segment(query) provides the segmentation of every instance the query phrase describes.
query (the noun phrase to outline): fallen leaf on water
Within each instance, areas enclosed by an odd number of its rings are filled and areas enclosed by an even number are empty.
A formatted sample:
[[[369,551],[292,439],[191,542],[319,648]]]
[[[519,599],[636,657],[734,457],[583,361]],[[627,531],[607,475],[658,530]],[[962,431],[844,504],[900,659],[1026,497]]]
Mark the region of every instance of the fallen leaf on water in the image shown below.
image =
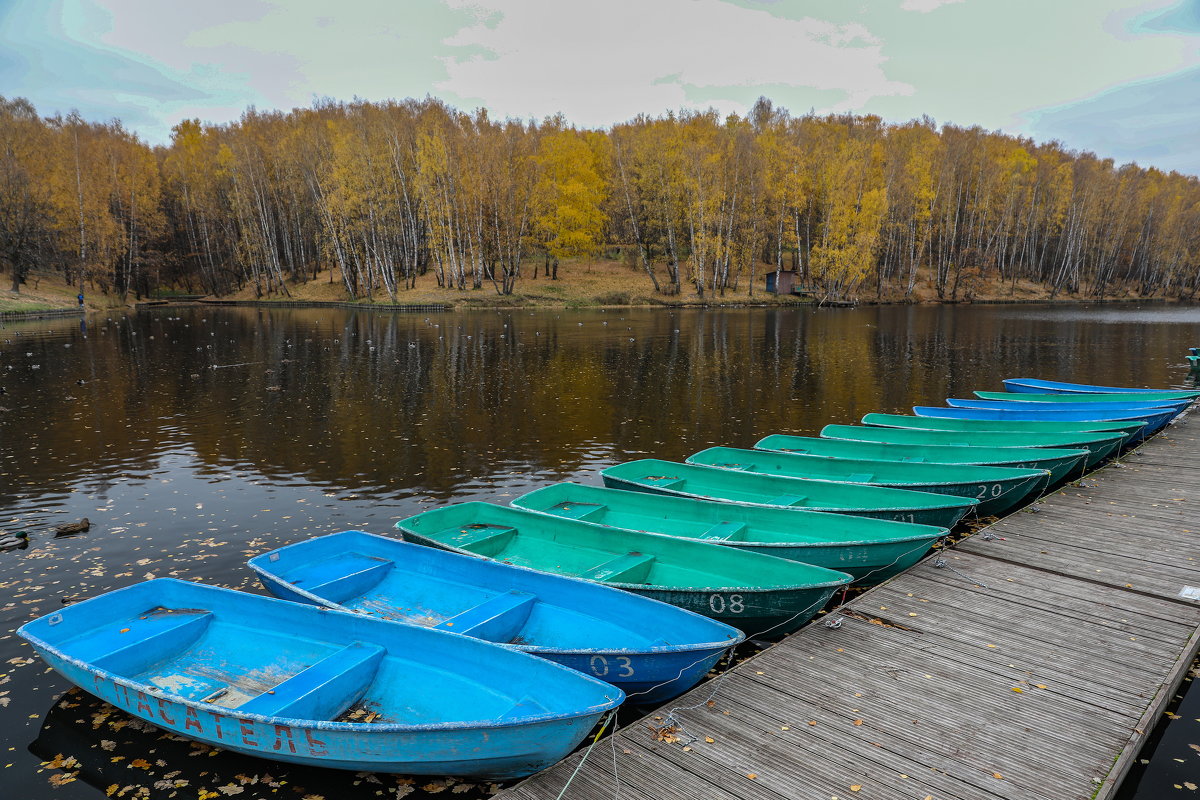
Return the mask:
[[[993,772],[992,775],[995,779],[1002,780],[1003,776],[999,773],[997,772]]]
[[[861,726],[863,724],[863,720],[862,719],[858,719],[853,721],[853,725],[857,726]]]
[[[851,785],[849,788],[851,792],[858,792],[862,789],[861,785],[854,784],[856,785]]]
[[[756,773],[749,773],[745,776],[749,779],[754,780],[758,777]]]
[[[705,738],[705,742],[710,743],[715,743],[715,739],[706,736]]]
[[[1011,691],[1015,692],[1016,693],[1023,693],[1023,689],[1019,687],[1012,687]]]

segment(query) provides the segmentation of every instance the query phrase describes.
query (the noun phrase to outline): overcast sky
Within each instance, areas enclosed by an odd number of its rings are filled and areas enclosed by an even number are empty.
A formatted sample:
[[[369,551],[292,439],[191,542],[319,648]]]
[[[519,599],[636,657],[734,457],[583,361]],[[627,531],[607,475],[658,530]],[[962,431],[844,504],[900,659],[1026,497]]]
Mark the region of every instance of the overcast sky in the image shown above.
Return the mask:
[[[78,109],[87,119],[119,118],[151,143],[167,143],[171,126],[188,117],[221,123],[238,117],[248,104],[264,109],[309,106],[316,97],[381,99],[433,95],[466,110],[485,105],[495,116],[543,117],[560,111],[579,126],[605,126],[645,113],[712,106],[726,112],[743,112],[762,94],[795,112],[853,111],[901,121],[927,114],[938,120],[1052,139],[1123,161],[1200,174],[1200,0],[614,0],[198,0],[0,0],[0,95],[29,97],[44,115]]]

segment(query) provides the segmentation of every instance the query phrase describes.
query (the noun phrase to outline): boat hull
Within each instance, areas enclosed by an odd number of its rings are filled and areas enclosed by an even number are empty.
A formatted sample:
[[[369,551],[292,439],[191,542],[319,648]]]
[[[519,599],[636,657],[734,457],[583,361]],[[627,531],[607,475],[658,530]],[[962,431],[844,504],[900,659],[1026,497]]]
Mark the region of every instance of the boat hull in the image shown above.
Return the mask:
[[[634,703],[658,703],[673,698],[695,685],[729,648],[743,640],[740,631],[667,604],[650,603],[604,585],[416,545],[355,530],[291,544],[251,559],[249,565],[266,589],[281,599],[361,614],[399,624],[437,627],[545,658],[615,685]],[[361,578],[348,595],[342,587],[365,568],[374,571],[371,578]]]
[[[274,761],[345,770],[420,775],[451,775],[503,780],[525,777],[550,767],[570,752],[560,747],[564,736],[579,742],[593,728],[602,714],[526,726],[509,732],[486,729],[372,736],[283,721],[270,722],[238,716],[235,710],[228,713],[197,709],[193,706],[142,691],[124,681],[102,676],[76,663],[34,647],[43,660],[57,672],[83,690],[163,730],[216,747]]]
[[[991,420],[1002,421],[1042,421],[1054,423],[1063,422],[1117,422],[1130,421],[1147,423],[1139,435],[1145,436],[1155,433],[1168,423],[1176,414],[1173,410],[1162,410],[1155,412],[1144,412],[1133,409],[1121,409],[1110,411],[1099,411],[1087,409],[1075,410],[1043,410],[1039,407],[1027,407],[1008,409],[970,408],[951,408],[916,406],[912,411],[918,416],[945,419]]]
[[[859,441],[847,439],[777,435],[766,436],[755,445],[755,449],[846,458],[872,458],[904,463],[962,464],[1045,470],[1049,471],[1052,487],[1081,473],[1090,451],[1083,448],[1042,449],[1032,448],[960,446],[948,446]]]
[[[1049,471],[970,465],[950,465],[919,463],[902,464],[878,459],[858,459],[719,447],[713,447],[690,456],[685,463],[753,474],[770,475],[908,490],[968,498],[977,502],[976,513],[982,517],[1005,513],[1033,494],[1046,488],[1049,477]]]
[[[1070,383],[1027,378],[1018,378],[1003,380],[1006,391],[1020,393],[1089,394],[1140,394],[1153,393],[1157,395],[1174,395],[1178,398],[1195,399],[1200,398],[1200,392],[1164,390],[1151,390],[1126,387],[1118,387]]]
[[[794,509],[800,511],[817,511],[933,526],[951,528],[964,518],[973,508],[955,505],[923,508],[850,508],[829,507]],[[699,494],[652,486],[604,474],[603,480],[606,487],[632,491],[658,494],[719,502],[735,503],[765,508],[786,509],[790,506],[750,502],[709,494]]]
[[[1046,411],[1071,411],[1102,412],[1133,410],[1142,413],[1149,411],[1171,411],[1177,414],[1186,408],[1188,402],[1156,401],[1131,401],[1087,402],[1081,403],[1068,400],[1062,401],[1030,403],[1018,401],[962,398],[950,398],[945,401],[948,406],[958,408],[993,409],[1010,411],[1019,410],[1040,409]]]
[[[938,540],[950,532],[944,528],[920,526],[851,516],[757,507],[565,483],[540,488],[512,500],[512,506],[553,516],[579,520],[592,525],[650,532],[679,538],[704,540],[718,546],[764,554],[851,574],[857,585],[872,585],[904,570],[922,558]]]
[[[17,631],[48,665],[81,688],[147,722],[190,739],[249,755],[301,764],[342,769],[506,779],[529,775],[558,761],[575,747],[598,720],[625,698],[618,688],[530,656],[464,637],[172,579],[158,579],[106,593],[27,623]]]
[[[674,605],[736,627],[748,636],[781,635],[806,624],[836,590],[851,581],[851,576],[841,572],[658,534],[608,528],[510,507],[474,502],[428,511],[395,524],[406,540],[470,555],[480,556],[557,574],[583,578]],[[502,530],[501,538],[479,539],[479,530]]]
[[[1045,421],[964,419],[960,418],[939,418],[893,414],[871,413],[862,418],[862,425],[898,428],[952,431],[967,434],[989,431],[1008,433],[1122,433],[1125,438],[1124,444],[1141,440],[1146,423],[1139,421],[1131,423],[1116,421]]]
[[[991,448],[1054,448],[1087,449],[1084,468],[1092,469],[1117,452],[1126,438],[1125,434],[1100,432],[1062,433],[1046,432],[1016,433],[988,431],[969,432],[946,430],[874,426],[828,425],[821,431],[821,437],[838,440],[943,446],[966,448],[981,444]]]

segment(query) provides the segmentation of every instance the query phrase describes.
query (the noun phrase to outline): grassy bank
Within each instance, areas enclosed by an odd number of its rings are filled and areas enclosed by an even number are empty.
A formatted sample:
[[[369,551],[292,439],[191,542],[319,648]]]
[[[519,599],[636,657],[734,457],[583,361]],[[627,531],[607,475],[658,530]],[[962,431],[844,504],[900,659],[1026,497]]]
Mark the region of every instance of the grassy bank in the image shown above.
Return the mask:
[[[746,304],[788,306],[816,302],[817,298],[783,297],[765,292],[764,277],[772,268],[764,264],[757,268],[753,289],[745,275],[738,286],[721,293],[699,295],[691,284],[685,284],[678,296],[657,293],[647,273],[617,261],[587,261],[560,265],[558,280],[528,275],[519,280],[512,295],[500,295],[492,281],[484,281],[482,288],[461,290],[438,286],[433,273],[418,277],[415,288],[398,291],[394,299],[384,290],[378,290],[370,297],[350,298],[337,270],[321,272],[316,280],[288,285],[289,296],[279,292],[259,296],[251,285],[221,299],[238,300],[287,300],[313,302],[344,302],[352,299],[364,303],[419,305],[438,304],[456,307],[528,307],[661,306],[678,307]],[[1028,302],[1050,300],[1050,288],[1029,281],[1007,282],[984,280],[975,275],[965,275],[960,283],[957,302]],[[859,303],[941,303],[930,275],[920,275],[911,292],[906,294],[902,287],[862,288],[856,297]],[[1089,293],[1060,293],[1053,299],[1065,301],[1096,301]],[[1105,299],[1147,300],[1127,291],[1106,295]],[[660,286],[667,286],[667,276],[661,272],[657,275]]]
[[[514,293],[502,296],[494,283],[485,280],[481,288],[460,290],[438,286],[433,272],[417,278],[414,288],[397,291],[394,298],[380,288],[371,297],[350,297],[337,270],[320,272],[314,280],[288,283],[287,294],[278,291],[260,295],[252,285],[215,299],[236,300],[363,303],[385,305],[441,305],[459,308],[500,308],[525,307],[576,308],[603,306],[652,306],[681,307],[727,305],[793,306],[816,302],[816,298],[778,296],[765,292],[764,275],[772,270],[768,264],[757,267],[753,290],[745,275],[735,289],[701,295],[688,283],[677,296],[656,292],[648,274],[616,260],[562,263],[558,280],[527,274],[517,283]],[[76,290],[55,274],[33,277],[19,294],[0,289],[0,311],[36,311],[76,308]],[[1013,283],[987,280],[968,274],[960,281],[958,302],[1036,302],[1050,299],[1050,288],[1024,280]],[[901,287],[863,287],[856,299],[861,303],[941,303],[930,275],[920,275],[910,294]],[[133,305],[135,298],[88,292],[84,301],[90,311]],[[1059,293],[1054,299],[1064,301],[1096,301],[1089,293]],[[1104,298],[1125,300],[1156,299],[1118,291]],[[155,299],[167,299],[184,292],[167,289],[156,294]],[[657,274],[660,286],[668,286],[666,274]]]

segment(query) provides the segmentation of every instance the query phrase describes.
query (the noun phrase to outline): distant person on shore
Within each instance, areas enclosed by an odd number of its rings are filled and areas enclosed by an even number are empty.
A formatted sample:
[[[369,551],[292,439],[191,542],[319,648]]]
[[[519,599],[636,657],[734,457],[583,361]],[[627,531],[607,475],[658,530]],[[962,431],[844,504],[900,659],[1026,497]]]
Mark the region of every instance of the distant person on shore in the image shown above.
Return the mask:
[[[84,306],[84,295],[82,289],[77,296],[78,303],[79,309],[83,310]]]

